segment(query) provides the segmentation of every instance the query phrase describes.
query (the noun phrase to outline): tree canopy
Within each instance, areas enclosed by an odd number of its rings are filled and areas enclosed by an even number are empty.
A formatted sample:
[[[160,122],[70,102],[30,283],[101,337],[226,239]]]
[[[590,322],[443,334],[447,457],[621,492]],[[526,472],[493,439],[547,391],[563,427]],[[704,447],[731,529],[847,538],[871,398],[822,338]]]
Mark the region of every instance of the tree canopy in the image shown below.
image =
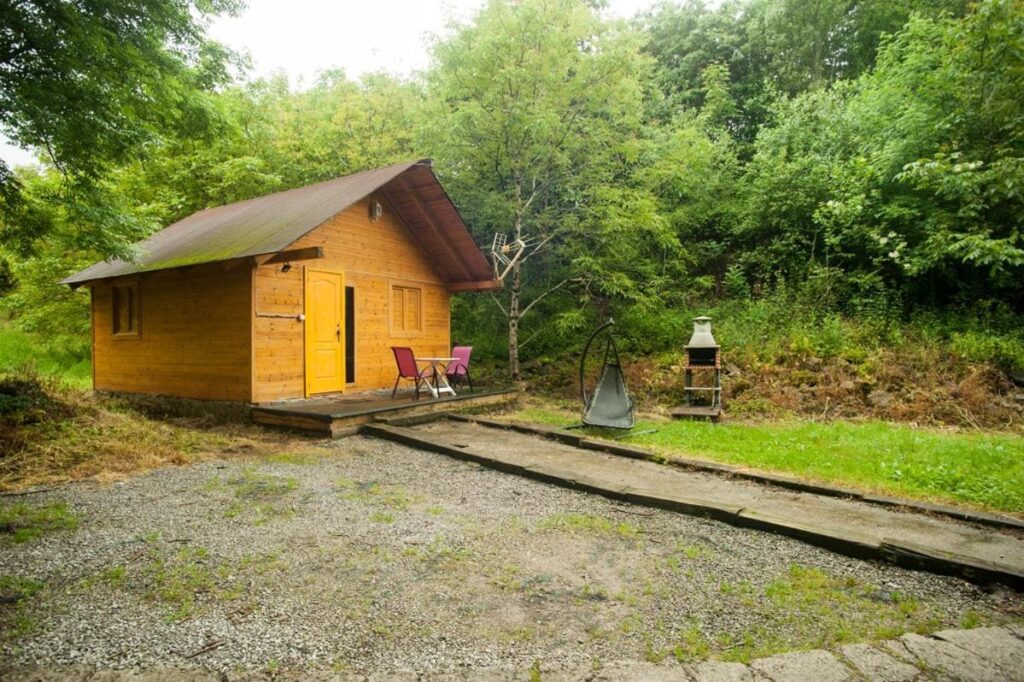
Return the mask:
[[[454,24],[433,42],[431,67],[409,79],[381,73],[354,80],[330,70],[308,88],[296,89],[283,77],[241,82],[230,67],[241,62],[203,36],[206,18],[238,7],[227,0],[93,0],[76,3],[21,2],[5,5],[0,40],[0,125],[11,138],[40,152],[46,168],[6,176],[2,185],[11,201],[0,219],[8,271],[2,305],[21,325],[42,330],[59,318],[66,334],[84,327],[84,302],[54,285],[60,276],[94,258],[124,253],[126,244],[196,210],[407,159],[429,156],[484,249],[497,232],[527,245],[500,294],[459,296],[453,335],[495,356],[508,350],[516,374],[520,347],[527,358],[554,352],[586,325],[610,315],[631,320],[639,344],[652,351],[682,332],[665,326],[673,313],[720,300],[745,300],[800,289],[824,311],[855,315],[880,306],[895,315],[954,306],[996,307],[1018,315],[1024,305],[1024,99],[1024,8],[1019,1],[733,0],[709,8],[696,0],[664,2],[629,22],[612,18],[600,3],[581,0],[490,0],[468,21]],[[52,306],[64,306],[61,316],[43,314]]]

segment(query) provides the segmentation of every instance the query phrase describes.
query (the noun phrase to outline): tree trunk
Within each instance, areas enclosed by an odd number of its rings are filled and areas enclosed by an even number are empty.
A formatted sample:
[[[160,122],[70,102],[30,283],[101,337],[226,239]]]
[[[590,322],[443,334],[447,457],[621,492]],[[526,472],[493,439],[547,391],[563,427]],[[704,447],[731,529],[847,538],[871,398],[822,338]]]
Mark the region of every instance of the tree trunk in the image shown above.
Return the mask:
[[[517,382],[521,379],[520,369],[518,336],[521,304],[520,299],[521,276],[520,266],[517,262],[512,269],[512,280],[510,290],[510,298],[508,312],[508,326],[509,371],[513,381]]]

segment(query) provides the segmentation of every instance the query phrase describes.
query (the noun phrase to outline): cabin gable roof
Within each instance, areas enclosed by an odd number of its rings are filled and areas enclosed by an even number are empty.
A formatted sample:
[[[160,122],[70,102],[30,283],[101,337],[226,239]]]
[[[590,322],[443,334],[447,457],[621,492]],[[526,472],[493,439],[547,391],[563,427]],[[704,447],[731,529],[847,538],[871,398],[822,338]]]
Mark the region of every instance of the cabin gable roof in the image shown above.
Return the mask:
[[[374,192],[381,192],[401,215],[414,239],[447,283],[465,288],[497,288],[492,269],[473,239],[457,210],[431,169],[429,160],[417,160],[362,172],[311,185],[199,211],[165,228],[133,246],[138,256],[135,260],[114,259],[99,262],[61,281],[73,286],[96,280],[133,274],[278,253],[347,208]]]

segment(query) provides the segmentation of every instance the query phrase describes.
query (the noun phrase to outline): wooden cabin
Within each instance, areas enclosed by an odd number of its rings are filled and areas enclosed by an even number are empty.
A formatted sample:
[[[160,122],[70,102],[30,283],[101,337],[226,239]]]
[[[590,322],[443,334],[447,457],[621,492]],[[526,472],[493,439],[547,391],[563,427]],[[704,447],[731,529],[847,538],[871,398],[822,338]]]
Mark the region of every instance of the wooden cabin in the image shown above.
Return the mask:
[[[450,352],[450,295],[455,292],[493,289],[501,286],[427,160],[403,163],[198,212],[166,228],[136,245],[136,259],[102,261],[62,281],[72,286],[86,286],[91,290],[93,385],[98,390],[260,403],[391,387],[397,377],[391,346],[411,346],[419,356],[447,356]]]

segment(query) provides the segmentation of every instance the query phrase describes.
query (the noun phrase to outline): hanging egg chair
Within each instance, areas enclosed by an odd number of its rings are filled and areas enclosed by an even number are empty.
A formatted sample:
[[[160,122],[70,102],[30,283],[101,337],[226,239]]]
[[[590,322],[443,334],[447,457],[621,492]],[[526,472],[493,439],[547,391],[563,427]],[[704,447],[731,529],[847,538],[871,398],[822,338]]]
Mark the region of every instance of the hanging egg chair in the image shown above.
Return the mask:
[[[634,404],[627,388],[619,356],[612,331],[615,322],[610,319],[594,331],[584,348],[580,363],[580,389],[584,407],[582,420],[584,425],[620,429],[631,429],[635,426]],[[597,383],[592,392],[588,395],[585,379],[585,368],[588,355],[595,340],[603,332],[606,336],[603,364]]]

